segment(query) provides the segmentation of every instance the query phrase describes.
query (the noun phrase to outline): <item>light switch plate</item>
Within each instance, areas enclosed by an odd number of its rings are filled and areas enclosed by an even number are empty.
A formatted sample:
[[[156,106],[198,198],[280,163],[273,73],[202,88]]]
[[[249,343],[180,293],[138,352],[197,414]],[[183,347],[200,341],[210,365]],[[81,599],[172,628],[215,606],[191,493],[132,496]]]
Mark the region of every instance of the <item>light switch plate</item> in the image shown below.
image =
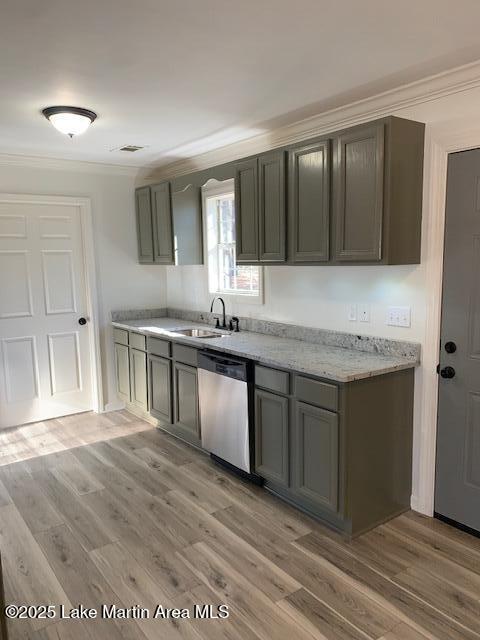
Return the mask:
[[[348,310],[348,320],[353,322],[357,320],[357,304],[353,303],[349,305]]]
[[[387,325],[391,326],[395,326],[407,328],[411,326],[411,308],[405,306],[399,307],[394,306],[388,307],[387,318]]]
[[[360,322],[370,322],[370,305],[365,303],[358,305],[358,318]]]

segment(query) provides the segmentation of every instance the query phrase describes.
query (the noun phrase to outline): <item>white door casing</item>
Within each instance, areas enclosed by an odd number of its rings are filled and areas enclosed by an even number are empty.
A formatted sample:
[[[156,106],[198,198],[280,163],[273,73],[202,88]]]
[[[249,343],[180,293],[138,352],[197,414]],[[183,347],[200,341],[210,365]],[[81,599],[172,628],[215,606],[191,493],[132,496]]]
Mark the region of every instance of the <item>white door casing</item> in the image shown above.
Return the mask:
[[[89,200],[84,198],[53,197],[0,194],[0,428],[12,426],[94,409],[102,410],[94,263]],[[77,322],[81,316],[87,318],[87,324],[82,326]]]

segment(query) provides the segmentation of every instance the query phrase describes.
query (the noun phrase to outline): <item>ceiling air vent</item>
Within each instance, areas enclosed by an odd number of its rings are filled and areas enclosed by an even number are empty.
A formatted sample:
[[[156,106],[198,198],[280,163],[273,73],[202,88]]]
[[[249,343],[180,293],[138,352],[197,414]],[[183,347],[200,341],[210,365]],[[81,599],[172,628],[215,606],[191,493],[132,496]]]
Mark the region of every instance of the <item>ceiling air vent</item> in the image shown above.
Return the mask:
[[[121,147],[117,150],[125,152],[130,152],[132,153],[140,150],[144,148],[143,146],[127,145]]]

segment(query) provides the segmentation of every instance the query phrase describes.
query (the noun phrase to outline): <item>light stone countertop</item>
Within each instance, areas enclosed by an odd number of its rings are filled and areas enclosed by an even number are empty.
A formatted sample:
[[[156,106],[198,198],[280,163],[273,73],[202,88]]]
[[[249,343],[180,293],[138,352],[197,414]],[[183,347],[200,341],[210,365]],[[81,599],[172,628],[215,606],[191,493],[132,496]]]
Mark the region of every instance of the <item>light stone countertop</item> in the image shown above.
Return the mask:
[[[378,354],[346,348],[329,346],[300,340],[244,331],[210,339],[187,337],[175,333],[175,329],[198,327],[213,329],[210,325],[167,317],[111,322],[114,327],[135,331],[148,335],[168,338],[175,342],[200,348],[219,351],[246,358],[273,367],[290,370],[338,382],[349,382],[395,371],[413,368],[419,364],[418,359],[406,357]]]

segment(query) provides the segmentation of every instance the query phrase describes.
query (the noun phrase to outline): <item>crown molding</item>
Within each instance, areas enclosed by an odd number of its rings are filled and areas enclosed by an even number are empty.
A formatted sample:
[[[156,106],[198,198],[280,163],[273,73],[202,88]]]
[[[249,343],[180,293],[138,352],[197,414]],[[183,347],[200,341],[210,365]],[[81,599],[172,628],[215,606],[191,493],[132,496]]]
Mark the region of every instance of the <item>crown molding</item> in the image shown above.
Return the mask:
[[[0,153],[0,166],[12,166],[54,170],[59,171],[70,171],[86,173],[105,174],[111,174],[136,177],[141,168],[129,166],[87,161],[62,159],[39,156],[35,156],[15,154]]]
[[[472,63],[451,69],[348,104],[328,110],[316,115],[259,135],[208,152],[155,167],[144,167],[138,175],[145,182],[155,179],[167,179],[220,164],[331,132],[419,105],[480,87],[480,60]]]

